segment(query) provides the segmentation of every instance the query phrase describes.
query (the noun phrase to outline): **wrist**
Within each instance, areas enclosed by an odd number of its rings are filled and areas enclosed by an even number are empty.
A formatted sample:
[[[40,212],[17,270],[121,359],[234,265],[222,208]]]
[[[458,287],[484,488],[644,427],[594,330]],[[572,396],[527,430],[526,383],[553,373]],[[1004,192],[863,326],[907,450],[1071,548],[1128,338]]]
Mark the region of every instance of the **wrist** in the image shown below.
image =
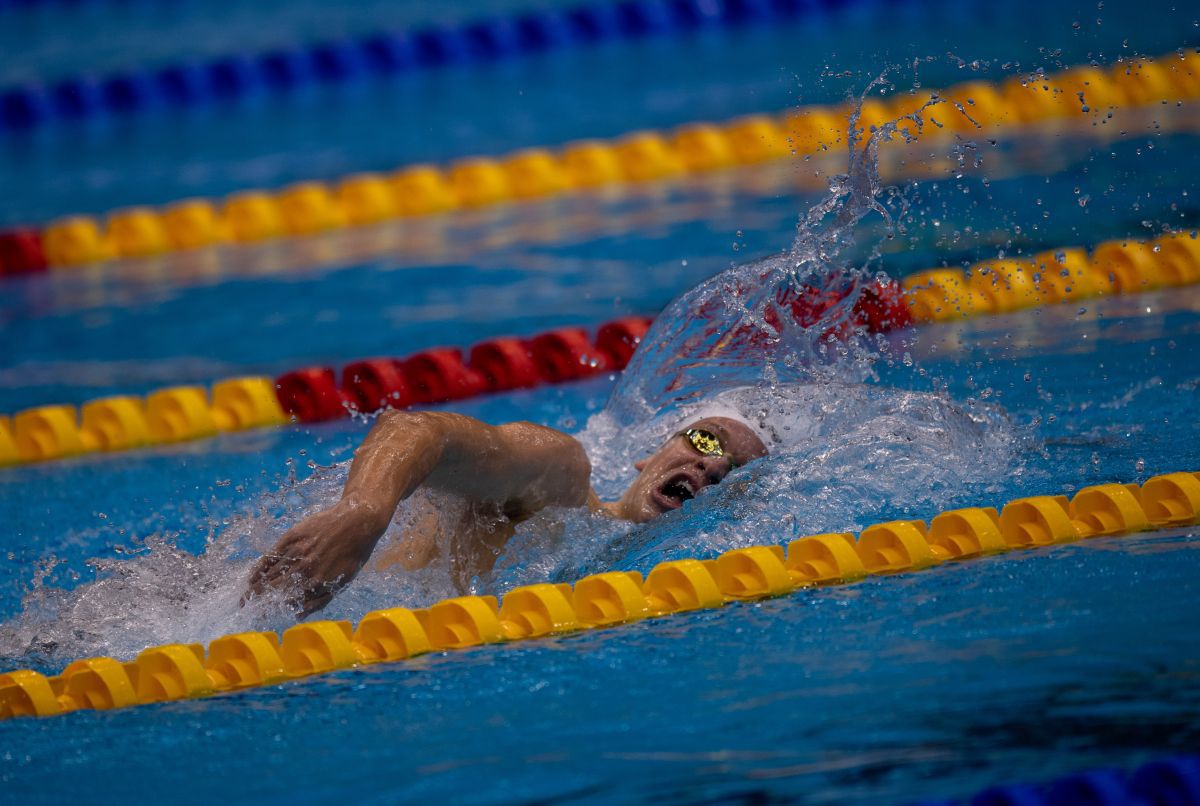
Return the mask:
[[[369,536],[373,545],[386,529],[390,521],[390,514],[376,502],[361,497],[355,494],[351,494],[342,498],[335,508],[339,518],[345,518],[356,526],[355,532],[362,532],[365,537]]]

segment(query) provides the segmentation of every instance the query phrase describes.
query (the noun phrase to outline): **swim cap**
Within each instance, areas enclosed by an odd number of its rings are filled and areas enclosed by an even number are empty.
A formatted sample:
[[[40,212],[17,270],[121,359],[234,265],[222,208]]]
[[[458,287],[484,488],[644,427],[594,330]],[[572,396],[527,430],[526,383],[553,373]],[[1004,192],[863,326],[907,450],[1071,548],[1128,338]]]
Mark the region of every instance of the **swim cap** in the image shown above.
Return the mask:
[[[746,402],[738,400],[735,393],[742,390],[735,389],[715,396],[710,399],[690,407],[682,407],[686,413],[686,419],[680,423],[680,427],[704,418],[713,417],[722,417],[741,423],[754,432],[769,450],[774,445],[780,445],[783,440],[767,418],[765,411],[759,412],[760,416],[752,416],[752,411],[750,407],[738,404]]]

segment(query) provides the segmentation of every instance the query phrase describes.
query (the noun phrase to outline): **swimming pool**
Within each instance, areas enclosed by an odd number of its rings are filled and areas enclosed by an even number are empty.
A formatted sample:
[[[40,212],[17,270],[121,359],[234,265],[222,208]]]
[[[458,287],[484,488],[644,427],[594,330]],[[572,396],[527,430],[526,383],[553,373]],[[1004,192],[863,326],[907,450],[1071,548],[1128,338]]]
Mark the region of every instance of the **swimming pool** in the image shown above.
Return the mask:
[[[1125,766],[1197,744],[1195,528],[1067,545],[568,637],[435,655],[215,698],[0,724],[0,774],[13,801],[137,796],[405,800],[747,800],[796,797],[817,802],[879,802],[971,793],[1000,780],[1039,780],[1093,765]],[[602,212],[635,222],[616,234],[463,249],[453,262],[392,257],[308,269],[185,280],[144,268],[13,280],[0,310],[9,337],[2,386],[3,410],[317,362],[418,349],[660,310],[673,296],[734,262],[784,249],[811,194],[681,188],[665,194],[677,213],[657,218],[663,198],[613,200]],[[1187,357],[1200,341],[1200,294],[1180,289],[923,328],[876,361],[873,389],[940,390],[951,400],[1005,408],[994,442],[952,437],[917,448],[903,443],[942,409],[927,399],[886,393],[901,440],[873,430],[859,390],[830,398],[839,450],[807,454],[789,518],[745,534],[723,508],[703,501],[612,559],[601,545],[517,545],[493,584],[496,588],[618,567],[646,570],[658,561],[940,511],[1195,467],[1198,373]],[[65,659],[104,652],[127,658],[148,644],[211,638],[240,624],[234,601],[244,565],[280,525],[329,493],[329,483],[289,484],[349,455],[365,426],[348,421],[0,471],[7,560],[0,575],[3,666],[57,671]],[[993,256],[999,248],[1039,249],[1196,225],[1194,136],[1166,134],[1083,148],[1045,147],[1019,172],[1000,171],[985,151],[983,169],[912,186],[908,231],[882,248],[889,273]],[[783,51],[760,47],[767,33],[748,31],[721,42],[720,78],[688,76],[715,116],[758,107],[763,94],[792,92],[787,81],[762,89]],[[493,421],[527,417],[575,432],[602,407],[614,381],[605,379],[463,402],[453,408]],[[375,577],[345,592],[324,615],[355,618],[375,606],[424,604],[445,593],[439,580]],[[630,122],[627,96],[608,88],[596,101],[618,130],[705,116],[664,85],[629,88],[650,111]],[[125,142],[111,147],[118,180],[93,197],[100,206],[179,195],[168,171],[160,188],[122,170],[146,153]],[[80,179],[53,190],[38,181],[20,207],[44,215],[89,207],[72,193]],[[505,120],[487,142],[496,149],[522,143],[523,130],[495,106],[455,114]],[[545,123],[541,107],[526,120],[542,143],[583,132],[584,117]],[[979,48],[1033,52],[1042,42],[991,42],[959,17],[958,35]],[[233,553],[202,561],[143,540],[157,536],[195,552],[212,538]],[[858,18],[841,30],[864,35],[863,53],[884,47],[880,31]],[[437,148],[480,151],[477,128]],[[569,215],[551,205],[515,213],[512,220]],[[369,154],[344,146],[332,162],[338,171]],[[1148,24],[1144,49],[1179,45]],[[856,256],[878,241],[879,223],[865,223]],[[91,558],[119,559],[95,586]],[[348,114],[375,114],[370,100],[358,98]],[[233,162],[268,142],[264,137],[232,152]],[[170,149],[149,150],[151,159],[173,166]],[[676,44],[656,43],[665,70]],[[269,132],[251,117],[230,123]],[[527,75],[492,79],[518,88]],[[1117,8],[1097,37],[1110,36]],[[276,164],[271,181],[292,178]],[[54,556],[44,578],[33,569]]]

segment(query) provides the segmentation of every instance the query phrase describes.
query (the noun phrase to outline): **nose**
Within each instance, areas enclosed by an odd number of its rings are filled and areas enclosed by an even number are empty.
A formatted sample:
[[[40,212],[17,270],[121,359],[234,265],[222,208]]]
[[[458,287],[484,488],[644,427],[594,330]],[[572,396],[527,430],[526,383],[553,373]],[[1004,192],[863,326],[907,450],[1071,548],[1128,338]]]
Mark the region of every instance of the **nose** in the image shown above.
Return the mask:
[[[697,464],[709,484],[717,484],[729,473],[732,467],[732,462],[727,456],[704,455],[697,460]]]

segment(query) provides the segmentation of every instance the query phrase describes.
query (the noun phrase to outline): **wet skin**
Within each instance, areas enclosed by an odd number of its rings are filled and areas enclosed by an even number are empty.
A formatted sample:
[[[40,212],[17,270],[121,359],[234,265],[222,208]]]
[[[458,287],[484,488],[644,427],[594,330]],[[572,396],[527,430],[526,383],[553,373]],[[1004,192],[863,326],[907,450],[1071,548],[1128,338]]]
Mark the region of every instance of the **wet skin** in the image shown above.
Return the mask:
[[[753,431],[745,425],[729,418],[711,417],[690,423],[672,437],[650,457],[635,463],[639,475],[619,501],[601,506],[613,516],[639,523],[648,521],[666,512],[679,508],[704,488],[718,483],[736,467],[744,465],[767,454],[766,447]],[[719,439],[724,452],[721,456],[701,454],[683,433],[689,429],[700,429],[711,432]]]
[[[750,428],[735,420],[713,416],[688,424],[649,457],[634,464],[640,475],[617,502],[600,502],[589,483],[591,464],[578,441],[556,430],[525,422],[491,426],[461,414],[422,412],[388,412],[381,415],[355,455],[341,501],[329,509],[311,515],[289,530],[253,569],[244,599],[272,588],[285,589],[300,615],[318,611],[363,568],[388,526],[399,504],[421,486],[451,493],[466,500],[468,517],[454,527],[449,566],[456,585],[464,591],[472,577],[489,570],[518,523],[548,506],[582,507],[640,524],[677,508],[708,486],[717,484],[734,469],[768,453],[765,446]],[[406,534],[393,561],[413,570],[430,564],[441,552],[435,529]],[[723,455],[704,455],[683,433],[689,428],[705,429],[719,440]]]

